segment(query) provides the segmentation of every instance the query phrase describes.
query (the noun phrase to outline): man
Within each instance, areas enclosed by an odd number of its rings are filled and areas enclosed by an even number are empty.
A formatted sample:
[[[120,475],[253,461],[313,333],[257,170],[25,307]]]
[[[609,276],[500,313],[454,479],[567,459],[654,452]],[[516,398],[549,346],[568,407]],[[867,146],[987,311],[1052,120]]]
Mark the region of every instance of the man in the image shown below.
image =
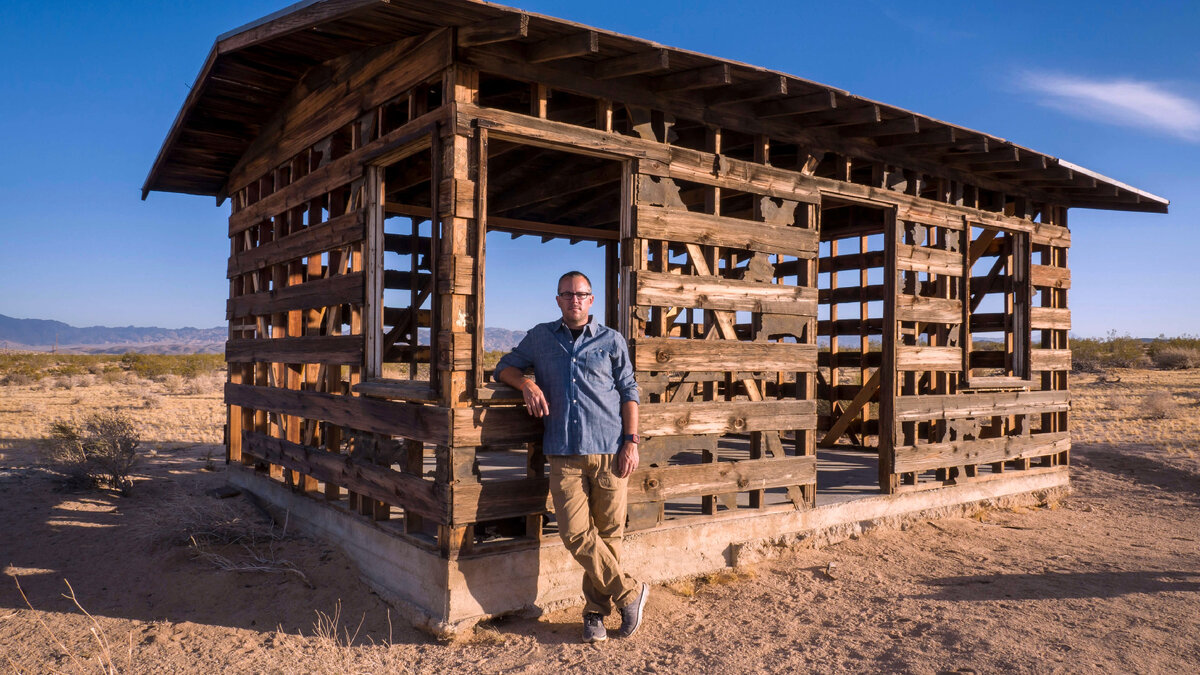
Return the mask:
[[[550,463],[550,490],[562,542],[584,569],[583,588],[585,597],[583,641],[590,643],[608,639],[603,620],[615,606],[621,614],[620,637],[630,637],[639,628],[649,589],[622,572],[620,558],[625,519],[627,477],[638,467],[638,393],[625,341],[617,331],[597,323],[589,314],[594,298],[590,281],[582,272],[572,271],[559,278],[557,302],[563,318],[535,326],[512,352],[503,357],[495,369],[495,379],[522,391],[527,413],[545,420],[543,451]],[[523,373],[532,366],[537,383]]]

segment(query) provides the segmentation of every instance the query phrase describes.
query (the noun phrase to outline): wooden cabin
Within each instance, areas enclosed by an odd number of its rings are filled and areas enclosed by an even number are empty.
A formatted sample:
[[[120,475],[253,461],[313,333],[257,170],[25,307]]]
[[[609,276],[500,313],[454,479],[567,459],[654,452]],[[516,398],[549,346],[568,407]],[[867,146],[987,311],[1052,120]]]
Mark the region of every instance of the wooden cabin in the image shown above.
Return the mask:
[[[642,466],[630,480],[628,555],[641,574],[660,579],[732,564],[741,546],[864,519],[868,503],[881,515],[907,504],[951,504],[1066,486],[1070,451],[1068,210],[1073,207],[1166,213],[1168,201],[1074,165],[1003,140],[796,77],[474,0],[329,0],[303,2],[218,38],[163,145],[142,190],[205,194],[230,203],[227,460],[237,481],[315,522],[356,556],[366,576],[429,628],[445,634],[481,617],[578,597],[577,575],[554,535],[539,424],[526,415],[516,392],[493,383],[483,341],[488,234],[567,239],[597,249],[605,262],[603,319],[628,337],[641,393]]]

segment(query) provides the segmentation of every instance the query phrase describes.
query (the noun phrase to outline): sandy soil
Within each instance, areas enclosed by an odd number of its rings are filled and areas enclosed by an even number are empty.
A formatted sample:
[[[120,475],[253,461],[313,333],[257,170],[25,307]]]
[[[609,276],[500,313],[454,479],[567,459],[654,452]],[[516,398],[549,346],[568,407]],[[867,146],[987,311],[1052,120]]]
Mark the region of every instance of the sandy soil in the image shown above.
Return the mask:
[[[0,534],[0,670],[19,672],[102,672],[106,665],[122,672],[467,672],[471,673],[800,671],[835,672],[1096,672],[1179,673],[1200,671],[1200,387],[1200,373],[1125,371],[1114,385],[1088,375],[1075,379],[1073,496],[1042,508],[979,512],[972,517],[917,522],[902,531],[876,531],[820,550],[798,550],[757,566],[653,588],[645,628],[632,639],[593,646],[578,645],[578,609],[491,622],[460,643],[440,644],[406,626],[359,580],[350,561],[328,545],[281,530],[243,496],[221,499],[206,493],[224,484],[222,462],[206,471],[208,453],[221,451],[194,428],[198,408],[219,418],[219,395],[203,391],[165,394],[147,410],[149,418],[191,411],[147,435],[153,448],[131,496],[65,491],[32,450],[30,415],[120,403],[120,392],[99,392],[101,385],[59,392],[67,403],[26,387],[0,387],[0,487],[4,523]],[[146,409],[144,392],[133,386],[130,410]],[[86,615],[67,597],[68,581]],[[253,571],[228,571],[234,565],[257,566]]]

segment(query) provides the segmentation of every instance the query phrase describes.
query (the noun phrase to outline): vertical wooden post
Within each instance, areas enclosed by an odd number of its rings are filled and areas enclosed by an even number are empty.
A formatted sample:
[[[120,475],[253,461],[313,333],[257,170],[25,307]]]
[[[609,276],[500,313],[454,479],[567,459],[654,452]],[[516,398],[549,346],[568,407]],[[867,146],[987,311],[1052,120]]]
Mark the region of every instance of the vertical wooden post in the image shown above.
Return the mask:
[[[896,318],[896,305],[898,300],[897,257],[897,219],[895,209],[889,209],[885,215],[884,246],[884,299],[883,334],[881,338],[882,356],[880,367],[879,406],[879,477],[881,491],[888,495],[894,493],[898,486],[894,472],[896,431],[895,427],[894,402],[896,394],[896,350],[899,334]]]

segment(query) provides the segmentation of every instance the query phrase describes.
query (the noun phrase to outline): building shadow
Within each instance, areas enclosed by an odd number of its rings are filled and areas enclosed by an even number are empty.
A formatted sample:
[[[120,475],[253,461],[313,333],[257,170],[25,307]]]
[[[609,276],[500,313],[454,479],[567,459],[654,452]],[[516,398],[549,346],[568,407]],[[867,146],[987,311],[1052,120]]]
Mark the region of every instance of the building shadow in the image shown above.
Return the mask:
[[[932,588],[929,593],[913,597],[920,599],[968,601],[992,601],[1000,599],[1034,600],[1047,599],[1094,599],[1118,597],[1131,594],[1185,593],[1200,592],[1200,571],[1159,571],[1140,570],[1116,572],[1055,572],[1016,574],[970,575],[937,578],[925,581]]]

